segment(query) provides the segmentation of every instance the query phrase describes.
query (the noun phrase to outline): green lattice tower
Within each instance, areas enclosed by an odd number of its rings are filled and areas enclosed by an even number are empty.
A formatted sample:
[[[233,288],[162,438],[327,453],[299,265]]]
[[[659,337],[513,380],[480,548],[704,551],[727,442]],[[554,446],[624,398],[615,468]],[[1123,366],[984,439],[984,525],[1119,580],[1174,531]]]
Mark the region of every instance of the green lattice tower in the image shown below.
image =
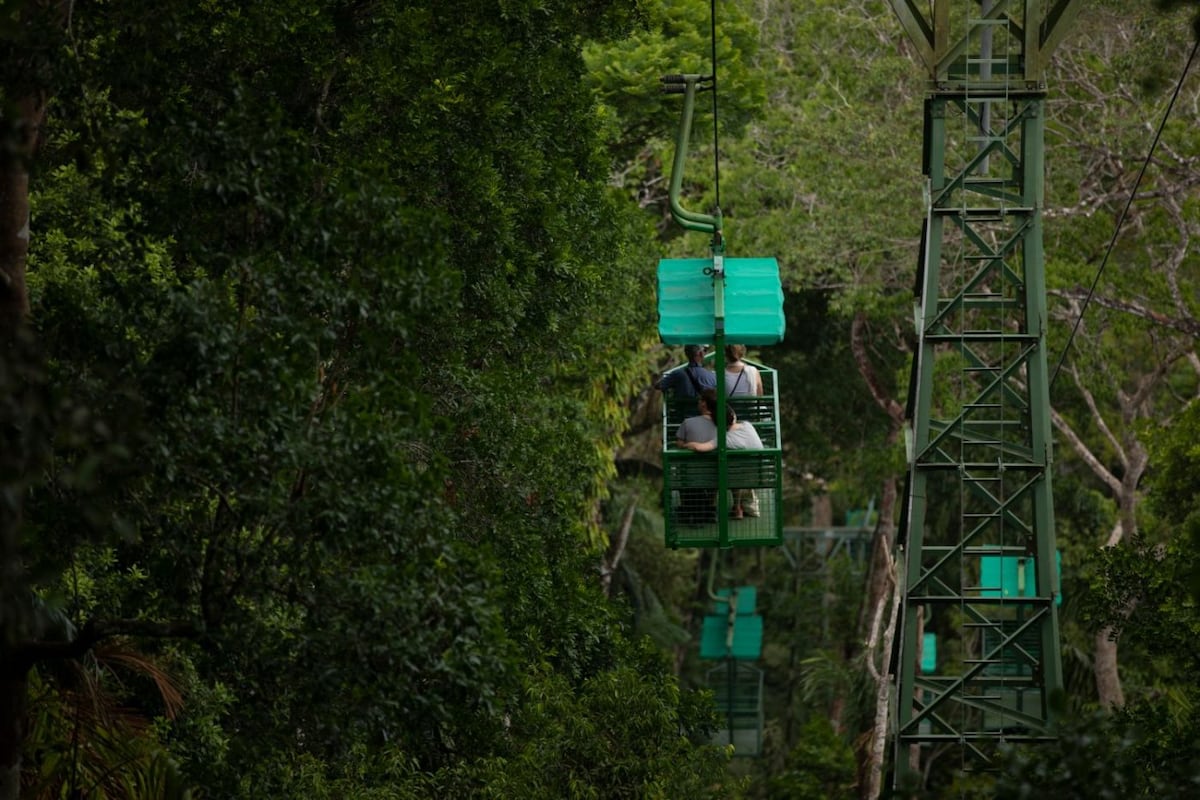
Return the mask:
[[[1000,741],[1039,741],[1051,737],[1051,695],[1063,686],[1056,601],[1058,593],[1051,484],[1052,444],[1045,331],[1046,313],[1042,226],[1045,89],[1042,68],[1077,14],[1079,0],[933,0],[918,7],[914,0],[889,0],[932,78],[925,104],[924,170],[927,177],[926,216],[916,292],[915,320],[919,335],[909,395],[909,476],[898,540],[904,597],[894,665],[897,695],[894,738],[898,782],[917,765],[921,745],[950,745],[965,769],[985,768]],[[1026,584],[1017,596],[991,584],[988,565],[1018,563]],[[941,658],[921,669],[923,633],[937,631]]]

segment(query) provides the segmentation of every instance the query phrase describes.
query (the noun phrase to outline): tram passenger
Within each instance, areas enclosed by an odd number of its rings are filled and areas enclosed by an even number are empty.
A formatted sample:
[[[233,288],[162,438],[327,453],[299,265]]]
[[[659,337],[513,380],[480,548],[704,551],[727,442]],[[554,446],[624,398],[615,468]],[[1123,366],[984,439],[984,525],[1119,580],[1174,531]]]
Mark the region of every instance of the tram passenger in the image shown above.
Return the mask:
[[[716,376],[712,371],[704,367],[703,361],[707,349],[706,345],[685,345],[684,353],[689,362],[684,367],[667,372],[654,386],[660,390],[672,392],[676,397],[698,397],[704,389],[716,389]]]
[[[734,409],[726,405],[726,448],[731,449],[765,449],[756,430],[750,422],[738,421]],[[746,516],[757,517],[759,513],[757,498],[753,489],[733,489],[733,501],[731,509],[731,518],[741,519]],[[703,441],[692,439],[685,440],[679,435],[679,446],[697,452],[709,452],[717,448],[715,425],[711,424],[711,411],[707,420],[712,428],[711,438]],[[715,391],[712,400],[715,409]]]
[[[697,403],[698,414],[687,418],[678,426],[676,434],[676,446],[687,449],[694,449],[693,445],[715,439],[717,431],[712,417],[717,406],[717,396],[715,388],[705,388],[698,394]],[[684,524],[696,525],[715,522],[716,518],[715,505],[716,494],[713,488],[688,487],[680,489],[680,521]]]
[[[762,379],[758,369],[742,360],[747,350],[744,345],[729,344],[725,346],[725,383],[727,396],[746,395],[755,395],[760,396],[764,393]]]

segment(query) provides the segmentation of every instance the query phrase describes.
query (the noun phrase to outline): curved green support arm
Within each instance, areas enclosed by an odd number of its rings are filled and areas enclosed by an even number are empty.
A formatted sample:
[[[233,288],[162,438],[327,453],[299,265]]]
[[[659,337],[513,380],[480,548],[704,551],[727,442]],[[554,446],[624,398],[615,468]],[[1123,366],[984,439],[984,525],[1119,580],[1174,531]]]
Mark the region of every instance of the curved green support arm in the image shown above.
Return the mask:
[[[721,231],[722,223],[719,208],[715,216],[689,211],[683,208],[679,200],[688,145],[694,112],[695,96],[700,82],[707,79],[694,73],[667,77],[663,79],[666,84],[665,91],[677,93],[681,83],[684,96],[684,106],[676,141],[676,148],[669,190],[670,209],[673,219],[686,229],[715,234]]]

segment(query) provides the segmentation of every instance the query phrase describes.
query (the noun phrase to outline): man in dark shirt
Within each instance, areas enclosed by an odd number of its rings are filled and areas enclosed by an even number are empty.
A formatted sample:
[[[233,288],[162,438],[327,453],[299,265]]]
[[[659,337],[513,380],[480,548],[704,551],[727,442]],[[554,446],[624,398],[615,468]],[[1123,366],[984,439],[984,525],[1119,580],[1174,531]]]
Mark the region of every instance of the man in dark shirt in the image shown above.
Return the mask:
[[[666,373],[656,385],[659,390],[672,392],[675,397],[698,397],[704,389],[716,389],[716,375],[704,367],[703,362],[707,347],[703,345],[685,345],[685,353],[689,364]]]

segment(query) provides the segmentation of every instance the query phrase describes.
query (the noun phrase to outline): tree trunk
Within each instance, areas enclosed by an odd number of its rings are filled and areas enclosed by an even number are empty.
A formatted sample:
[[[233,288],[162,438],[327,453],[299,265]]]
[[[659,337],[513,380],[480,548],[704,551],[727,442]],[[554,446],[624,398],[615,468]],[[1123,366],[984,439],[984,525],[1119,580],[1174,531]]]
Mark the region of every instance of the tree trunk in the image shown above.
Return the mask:
[[[816,528],[833,527],[832,498],[824,491],[824,480],[820,482],[822,488],[821,493],[814,495],[811,504],[811,526]]]
[[[891,523],[898,497],[898,480],[893,477],[884,481],[879,512],[880,523],[875,530],[867,576],[865,599],[859,614],[859,630],[862,639],[866,639],[869,624],[880,603],[885,602],[890,586],[890,578],[888,571],[895,543],[895,525]]]
[[[1095,635],[1095,653],[1094,672],[1098,696],[1101,706],[1107,709],[1122,707],[1125,702],[1118,669],[1118,642],[1112,638],[1113,629],[1107,626]]]
[[[859,773],[861,777],[859,790],[861,800],[878,800],[882,789],[883,763],[885,758],[889,719],[891,677],[888,668],[902,600],[902,577],[897,563],[891,559],[889,552],[885,571],[892,590],[889,619],[880,630],[880,624],[884,610],[884,603],[877,606],[866,653],[868,669],[876,684],[874,721],[865,758],[860,760]],[[879,653],[880,666],[875,665],[876,653]]]
[[[1116,631],[1112,626],[1107,626],[1094,635],[1095,652],[1093,668],[1099,702],[1102,707],[1108,709],[1123,707],[1125,702],[1119,673],[1118,642],[1115,637]],[[1142,471],[1140,467],[1135,475],[1127,474],[1122,483],[1123,490],[1120,496],[1118,519],[1106,543],[1105,547],[1115,547],[1123,541],[1127,532],[1136,532],[1135,510],[1137,497],[1136,482]],[[1132,479],[1134,486],[1128,486]],[[1139,464],[1145,463],[1140,459]]]
[[[26,267],[30,237],[29,166],[38,147],[48,99],[45,93],[26,87],[10,101],[11,115],[0,115],[0,248],[0,334],[8,345],[24,323],[30,311],[26,285]],[[58,3],[42,3],[37,10],[41,11],[62,5]],[[22,66],[29,71],[35,71],[35,65],[27,61]]]
[[[612,577],[618,567],[626,546],[636,512],[639,498],[635,495],[630,500],[629,505],[623,515],[620,527],[617,536],[611,543],[603,558],[600,570],[602,588],[607,598],[612,596]]]
[[[1094,635],[1095,649],[1093,671],[1100,706],[1107,709],[1122,707],[1125,703],[1119,674],[1118,643],[1114,637],[1115,631],[1111,626],[1107,626]],[[1128,503],[1121,502],[1118,519],[1104,547],[1115,547],[1123,540],[1127,527],[1127,520],[1131,519],[1131,510]]]
[[[0,800],[17,800],[20,794],[21,756],[28,702],[27,667],[7,657],[0,665]]]
[[[22,497],[33,466],[31,388],[27,380],[30,351],[27,324],[30,306],[26,285],[26,267],[30,241],[29,167],[38,145],[47,102],[46,92],[33,88],[42,56],[34,44],[11,64],[24,79],[23,85],[5,87],[9,100],[0,116],[0,414],[0,428],[5,432],[0,444],[0,473],[8,478],[0,487],[0,800],[18,800],[28,700],[28,659],[19,651],[32,613],[20,549]],[[65,21],[66,2],[45,0],[21,6],[17,25],[34,27],[29,17],[50,13]]]
[[[26,286],[26,265],[29,243],[29,176],[25,159],[20,153],[0,155],[0,326],[6,347],[10,345],[28,314],[29,308]],[[42,117],[40,108],[35,119],[30,125],[36,127]]]
[[[860,798],[874,800],[880,795],[889,719],[891,677],[889,670],[892,648],[902,595],[902,577],[893,557],[896,529],[894,522],[898,497],[898,477],[894,475],[884,480],[864,606],[860,613],[859,627],[865,641],[868,670],[876,684],[875,719],[868,746],[859,752]],[[885,444],[890,448],[898,444],[905,420],[905,409],[885,388],[869,358],[866,341],[868,334],[866,317],[860,311],[851,323],[851,348],[857,367],[877,405],[886,413],[891,423]],[[880,631],[881,620],[890,602],[891,606],[886,626]]]
[[[23,489],[30,471],[30,408],[23,364],[28,357],[25,327],[29,309],[25,273],[29,242],[29,184],[28,163],[44,113],[44,104],[31,98],[23,98],[14,104],[20,117],[6,121],[15,146],[8,146],[0,156],[0,388],[4,428],[11,432],[3,437],[0,467],[9,478],[1,488],[6,498],[0,504],[0,800],[15,800],[19,797],[23,739],[26,721],[28,662],[15,652],[30,612],[20,548]]]

